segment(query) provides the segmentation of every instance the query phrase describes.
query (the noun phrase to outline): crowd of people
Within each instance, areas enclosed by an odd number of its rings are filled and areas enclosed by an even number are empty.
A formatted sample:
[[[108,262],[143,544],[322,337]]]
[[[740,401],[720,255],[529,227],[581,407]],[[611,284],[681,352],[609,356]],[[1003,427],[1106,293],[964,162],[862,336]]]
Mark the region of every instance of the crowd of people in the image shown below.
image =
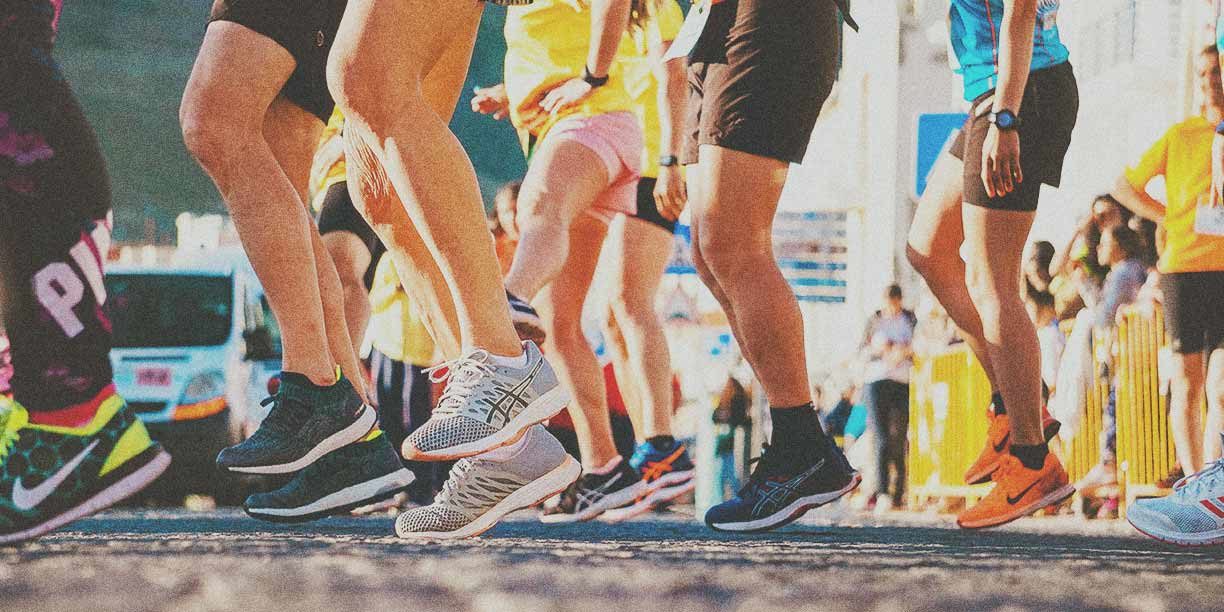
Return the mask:
[[[216,1],[179,110],[184,142],[221,193],[282,332],[283,367],[267,418],[250,438],[221,452],[217,467],[235,473],[293,475],[285,486],[247,499],[248,513],[269,520],[311,520],[414,491],[417,504],[398,515],[394,531],[404,539],[478,536],[510,512],[560,496],[542,515],[547,522],[629,518],[691,491],[694,466],[673,428],[670,357],[654,303],[679,213],[689,213],[694,266],[719,305],[769,407],[770,439],[744,485],[702,517],[712,529],[744,532],[773,530],[858,488],[862,478],[820,423],[811,392],[801,312],[772,251],[772,224],[790,166],[804,160],[818,116],[837,79],[843,24],[858,29],[843,0],[772,2],[743,0],[697,3],[686,22],[674,0],[489,0],[506,6],[504,83],[478,88],[470,107],[514,126],[529,164],[524,179],[498,196],[493,232],[488,229],[474,169],[447,123],[458,104],[485,1],[453,3],[442,20],[425,0]],[[1058,291],[1032,291],[1040,332],[1015,281],[1074,284],[1098,331],[1109,327],[1119,306],[1141,292],[1151,254],[1120,208],[1096,215],[1064,267],[1022,257],[1043,184],[1058,186],[1079,107],[1076,80],[1057,26],[1058,0],[949,0],[950,39],[972,112],[959,137],[937,163],[911,229],[907,255],[977,356],[991,382],[990,440],[966,480],[996,483],[989,495],[957,517],[964,529],[999,526],[1063,500],[1075,491],[1048,441],[1057,428],[1043,412],[1041,339],[1059,315]],[[170,462],[111,384],[101,260],[111,237],[110,197],[97,142],[51,56],[61,1],[24,0],[0,12],[0,219],[4,319],[12,333],[12,397],[0,411],[0,543],[30,539],[128,497],[156,479]],[[1220,346],[1219,279],[1199,264],[1219,262],[1215,203],[1191,193],[1159,210],[1142,197],[1145,180],[1163,172],[1172,181],[1184,138],[1173,138],[1126,175],[1133,190],[1116,198],[1167,229],[1161,266],[1164,307],[1184,372],[1197,363],[1191,353]],[[907,383],[916,320],[893,290],[866,332],[865,420],[876,432],[875,498],[895,503],[904,496]],[[1224,538],[1224,508],[1201,506],[1193,522],[1165,519],[1219,492],[1221,463],[1203,468],[1217,445],[1184,446],[1186,472],[1201,470],[1165,500],[1141,506],[1133,524],[1171,542],[1210,543]],[[594,278],[607,275],[605,337],[635,440],[632,453],[616,439],[605,377],[582,323]],[[577,457],[543,426],[568,406]]]

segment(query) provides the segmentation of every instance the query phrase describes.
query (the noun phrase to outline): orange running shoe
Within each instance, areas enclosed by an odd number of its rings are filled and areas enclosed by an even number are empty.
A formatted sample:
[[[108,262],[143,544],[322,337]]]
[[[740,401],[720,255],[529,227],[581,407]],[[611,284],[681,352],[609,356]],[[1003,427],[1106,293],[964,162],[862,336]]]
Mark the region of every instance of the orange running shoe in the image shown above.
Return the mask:
[[[967,471],[964,477],[965,484],[974,485],[989,482],[992,476],[999,467],[1001,458],[1010,452],[1010,422],[1007,414],[996,415],[991,411],[987,411],[987,417],[989,421],[987,443],[976,460]],[[1043,404],[1042,411],[1042,425],[1045,441],[1048,442],[1054,438],[1060,430],[1061,424],[1052,417]]]
[[[960,527],[970,529],[998,526],[1028,515],[1066,499],[1074,493],[1074,488],[1069,482],[1068,476],[1057,457],[1052,453],[1048,453],[1041,470],[1031,470],[1025,467],[1019,459],[1009,454],[1003,456],[994,479],[996,484],[989,494],[975,506],[964,511],[958,517],[957,522]]]

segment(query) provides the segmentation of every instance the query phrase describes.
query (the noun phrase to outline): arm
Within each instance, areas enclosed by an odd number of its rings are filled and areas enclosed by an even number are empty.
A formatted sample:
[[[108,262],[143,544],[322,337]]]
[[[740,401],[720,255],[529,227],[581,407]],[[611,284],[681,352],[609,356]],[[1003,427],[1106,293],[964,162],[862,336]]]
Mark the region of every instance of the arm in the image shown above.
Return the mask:
[[[657,91],[660,132],[660,155],[665,156],[677,156],[682,149],[683,137],[682,126],[684,121],[687,86],[684,62],[676,61],[664,62],[663,57],[672,41],[659,41],[659,45],[652,43],[649,54],[658,86]],[[671,220],[677,219],[687,203],[686,185],[679,166],[660,167],[654,195],[661,214]]]
[[[1166,206],[1149,195],[1146,191],[1136,189],[1125,176],[1120,176],[1110,194],[1126,208],[1139,216],[1163,225]]]
[[[631,0],[591,0],[591,39],[585,69],[592,77],[603,78],[608,76],[615,61],[620,42],[628,25],[630,13]],[[581,77],[574,77],[560,84],[547,93],[539,104],[542,109],[552,114],[585,100],[596,88]]]
[[[1006,0],[1002,23],[1002,31],[998,61],[999,79],[992,110],[996,112],[1008,110],[1019,115],[1032,61],[1037,5],[1037,0]],[[1001,130],[991,125],[983,149],[982,179],[989,197],[1002,196],[1014,190],[1015,185],[1023,181],[1022,169],[1020,165],[1020,148],[1019,135],[1016,130]]]

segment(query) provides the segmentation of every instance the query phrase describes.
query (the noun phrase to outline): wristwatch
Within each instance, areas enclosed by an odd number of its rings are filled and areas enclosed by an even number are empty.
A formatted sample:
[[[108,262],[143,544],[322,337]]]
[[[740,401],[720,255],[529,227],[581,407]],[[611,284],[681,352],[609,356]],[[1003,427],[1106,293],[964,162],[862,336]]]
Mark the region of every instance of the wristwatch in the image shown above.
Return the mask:
[[[609,80],[609,76],[597,77],[591,73],[588,67],[584,66],[582,77],[582,79],[594,88],[600,87],[606,84]]]
[[[658,165],[662,167],[674,167],[679,165],[679,158],[674,155],[662,155],[658,161]]]
[[[1000,130],[1007,131],[1015,130],[1019,128],[1021,124],[1020,118],[1012,111],[1006,109],[996,112],[992,112],[987,115],[988,121],[998,127]]]

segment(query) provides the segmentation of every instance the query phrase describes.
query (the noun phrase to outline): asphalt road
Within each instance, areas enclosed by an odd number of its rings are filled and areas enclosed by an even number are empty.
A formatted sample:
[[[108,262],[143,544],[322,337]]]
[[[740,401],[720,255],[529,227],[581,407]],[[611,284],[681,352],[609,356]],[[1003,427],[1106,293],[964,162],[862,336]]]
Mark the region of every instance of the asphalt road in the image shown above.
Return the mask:
[[[821,515],[771,534],[744,536],[715,533],[681,515],[660,516],[613,527],[596,523],[545,527],[522,513],[474,541],[407,543],[394,537],[390,518],[339,518],[288,528],[256,522],[236,512],[117,511],[79,522],[66,530],[19,548],[0,548],[0,612],[87,610],[91,612],[317,610],[577,611],[834,610],[1135,610],[1219,610],[1224,608],[1224,550],[1176,549],[1140,537],[1120,522],[1085,523],[1063,518],[1029,519],[999,531],[967,532],[955,529],[945,517],[905,515],[884,520],[844,515],[825,509]]]

